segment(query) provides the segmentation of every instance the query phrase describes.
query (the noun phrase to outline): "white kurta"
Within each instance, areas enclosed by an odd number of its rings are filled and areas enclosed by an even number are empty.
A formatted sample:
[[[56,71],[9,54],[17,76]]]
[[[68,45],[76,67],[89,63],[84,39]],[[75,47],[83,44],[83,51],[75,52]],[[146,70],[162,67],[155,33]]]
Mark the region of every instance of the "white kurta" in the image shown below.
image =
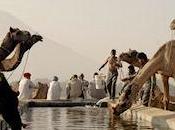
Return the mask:
[[[25,100],[33,98],[32,97],[32,93],[34,86],[35,86],[31,80],[24,78],[20,81],[19,86],[19,93],[20,93],[18,97],[19,100]]]
[[[47,100],[56,100],[60,99],[61,93],[61,87],[59,82],[57,81],[51,81],[49,87],[47,95]]]

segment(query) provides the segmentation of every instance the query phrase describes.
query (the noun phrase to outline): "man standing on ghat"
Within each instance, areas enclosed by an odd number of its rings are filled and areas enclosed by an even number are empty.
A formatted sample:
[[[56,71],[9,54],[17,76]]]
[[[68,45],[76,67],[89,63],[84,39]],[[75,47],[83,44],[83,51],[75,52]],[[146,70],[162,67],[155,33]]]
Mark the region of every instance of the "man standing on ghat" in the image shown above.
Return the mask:
[[[122,65],[118,59],[116,55],[116,50],[112,49],[110,54],[112,55],[108,57],[104,63],[99,69],[99,72],[107,63],[108,65],[108,70],[107,79],[106,83],[107,87],[110,97],[110,99],[115,99],[115,91],[116,83],[118,75],[118,71],[119,67],[122,67]]]

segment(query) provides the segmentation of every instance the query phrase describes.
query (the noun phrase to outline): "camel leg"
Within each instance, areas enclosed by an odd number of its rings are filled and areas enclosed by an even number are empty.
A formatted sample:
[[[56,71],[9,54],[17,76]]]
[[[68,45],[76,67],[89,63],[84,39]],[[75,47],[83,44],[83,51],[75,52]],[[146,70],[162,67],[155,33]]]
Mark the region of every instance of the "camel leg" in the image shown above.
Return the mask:
[[[168,109],[169,99],[169,86],[168,81],[169,77],[167,76],[162,75],[162,78],[164,90],[164,96],[163,100],[164,106],[164,110],[167,110]]]

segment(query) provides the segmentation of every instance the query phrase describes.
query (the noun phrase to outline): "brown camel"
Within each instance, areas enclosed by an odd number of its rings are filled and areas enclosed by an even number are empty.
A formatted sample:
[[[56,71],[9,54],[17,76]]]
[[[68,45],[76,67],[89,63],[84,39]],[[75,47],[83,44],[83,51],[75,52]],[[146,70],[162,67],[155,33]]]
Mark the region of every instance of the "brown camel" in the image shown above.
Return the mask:
[[[9,31],[6,35],[0,47],[0,61],[4,60],[14,49],[18,43],[20,43],[25,42],[31,38],[31,36],[29,32],[27,31],[21,31],[20,29],[16,28],[14,28],[10,27]]]
[[[38,86],[39,84],[38,88],[40,89],[37,89],[34,96],[33,95],[33,99],[46,99],[47,97],[48,88],[49,88],[47,84],[44,84],[40,82],[38,82]]]
[[[114,112],[118,115],[119,115],[126,110],[131,107],[132,103],[135,102],[137,94],[137,93],[146,81],[154,74],[159,71],[161,72],[164,86],[164,106],[165,110],[168,106],[169,102],[169,90],[168,81],[169,77],[174,77],[175,79],[175,69],[174,67],[175,61],[173,56],[175,56],[175,40],[170,40],[172,41],[169,41],[162,46],[160,48],[154,55],[152,59],[149,60],[147,64],[146,64],[132,81],[127,87],[125,91],[126,92],[123,92],[119,98],[119,100],[114,107]]]
[[[31,36],[29,32],[25,31],[20,31],[22,30],[10,28],[10,32],[7,35],[0,48],[0,70],[3,71],[9,71],[15,69],[19,64],[25,52],[32,47],[33,44],[39,41],[42,41],[42,37],[39,35],[33,35]],[[3,73],[0,73],[0,112],[5,121],[9,124],[12,130],[21,130],[21,127],[24,126],[21,120],[18,110],[18,97],[17,99],[18,93],[14,92],[8,83]],[[13,57],[9,59],[5,59],[14,49],[16,45],[16,51]]]
[[[31,48],[36,42],[41,41],[42,41],[42,37],[39,35],[32,35],[30,39],[25,42],[24,42],[17,44],[16,48],[15,53],[12,57],[13,58],[7,59],[6,59],[0,62],[0,71],[11,71],[15,69],[16,69],[21,62],[23,56],[25,52]]]
[[[37,86],[34,90],[32,94],[32,99],[46,99],[47,97],[48,88],[49,88],[47,84],[45,83],[38,82]],[[13,91],[18,92],[19,86],[19,82],[12,82],[14,83],[10,84],[12,88]]]

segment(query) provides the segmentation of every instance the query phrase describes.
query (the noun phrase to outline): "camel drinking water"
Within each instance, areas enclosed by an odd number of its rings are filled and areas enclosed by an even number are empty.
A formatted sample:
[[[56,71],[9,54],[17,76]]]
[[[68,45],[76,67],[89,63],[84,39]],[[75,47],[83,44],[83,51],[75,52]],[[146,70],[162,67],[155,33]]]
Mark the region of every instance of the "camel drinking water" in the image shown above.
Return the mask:
[[[175,62],[175,57],[174,59],[175,53],[175,40],[170,40],[172,41],[169,41],[162,46],[160,48],[154,55],[153,58],[148,61],[148,62],[141,70],[128,86],[124,93],[120,96],[120,100],[116,105],[114,108],[114,112],[118,115],[126,110],[131,107],[132,103],[136,100],[137,93],[145,82],[146,81],[154,74],[159,71],[160,73],[161,71],[164,87],[164,106],[165,110],[168,106],[169,100],[169,88],[168,81],[169,77],[171,77],[175,78],[175,68],[174,66]]]

